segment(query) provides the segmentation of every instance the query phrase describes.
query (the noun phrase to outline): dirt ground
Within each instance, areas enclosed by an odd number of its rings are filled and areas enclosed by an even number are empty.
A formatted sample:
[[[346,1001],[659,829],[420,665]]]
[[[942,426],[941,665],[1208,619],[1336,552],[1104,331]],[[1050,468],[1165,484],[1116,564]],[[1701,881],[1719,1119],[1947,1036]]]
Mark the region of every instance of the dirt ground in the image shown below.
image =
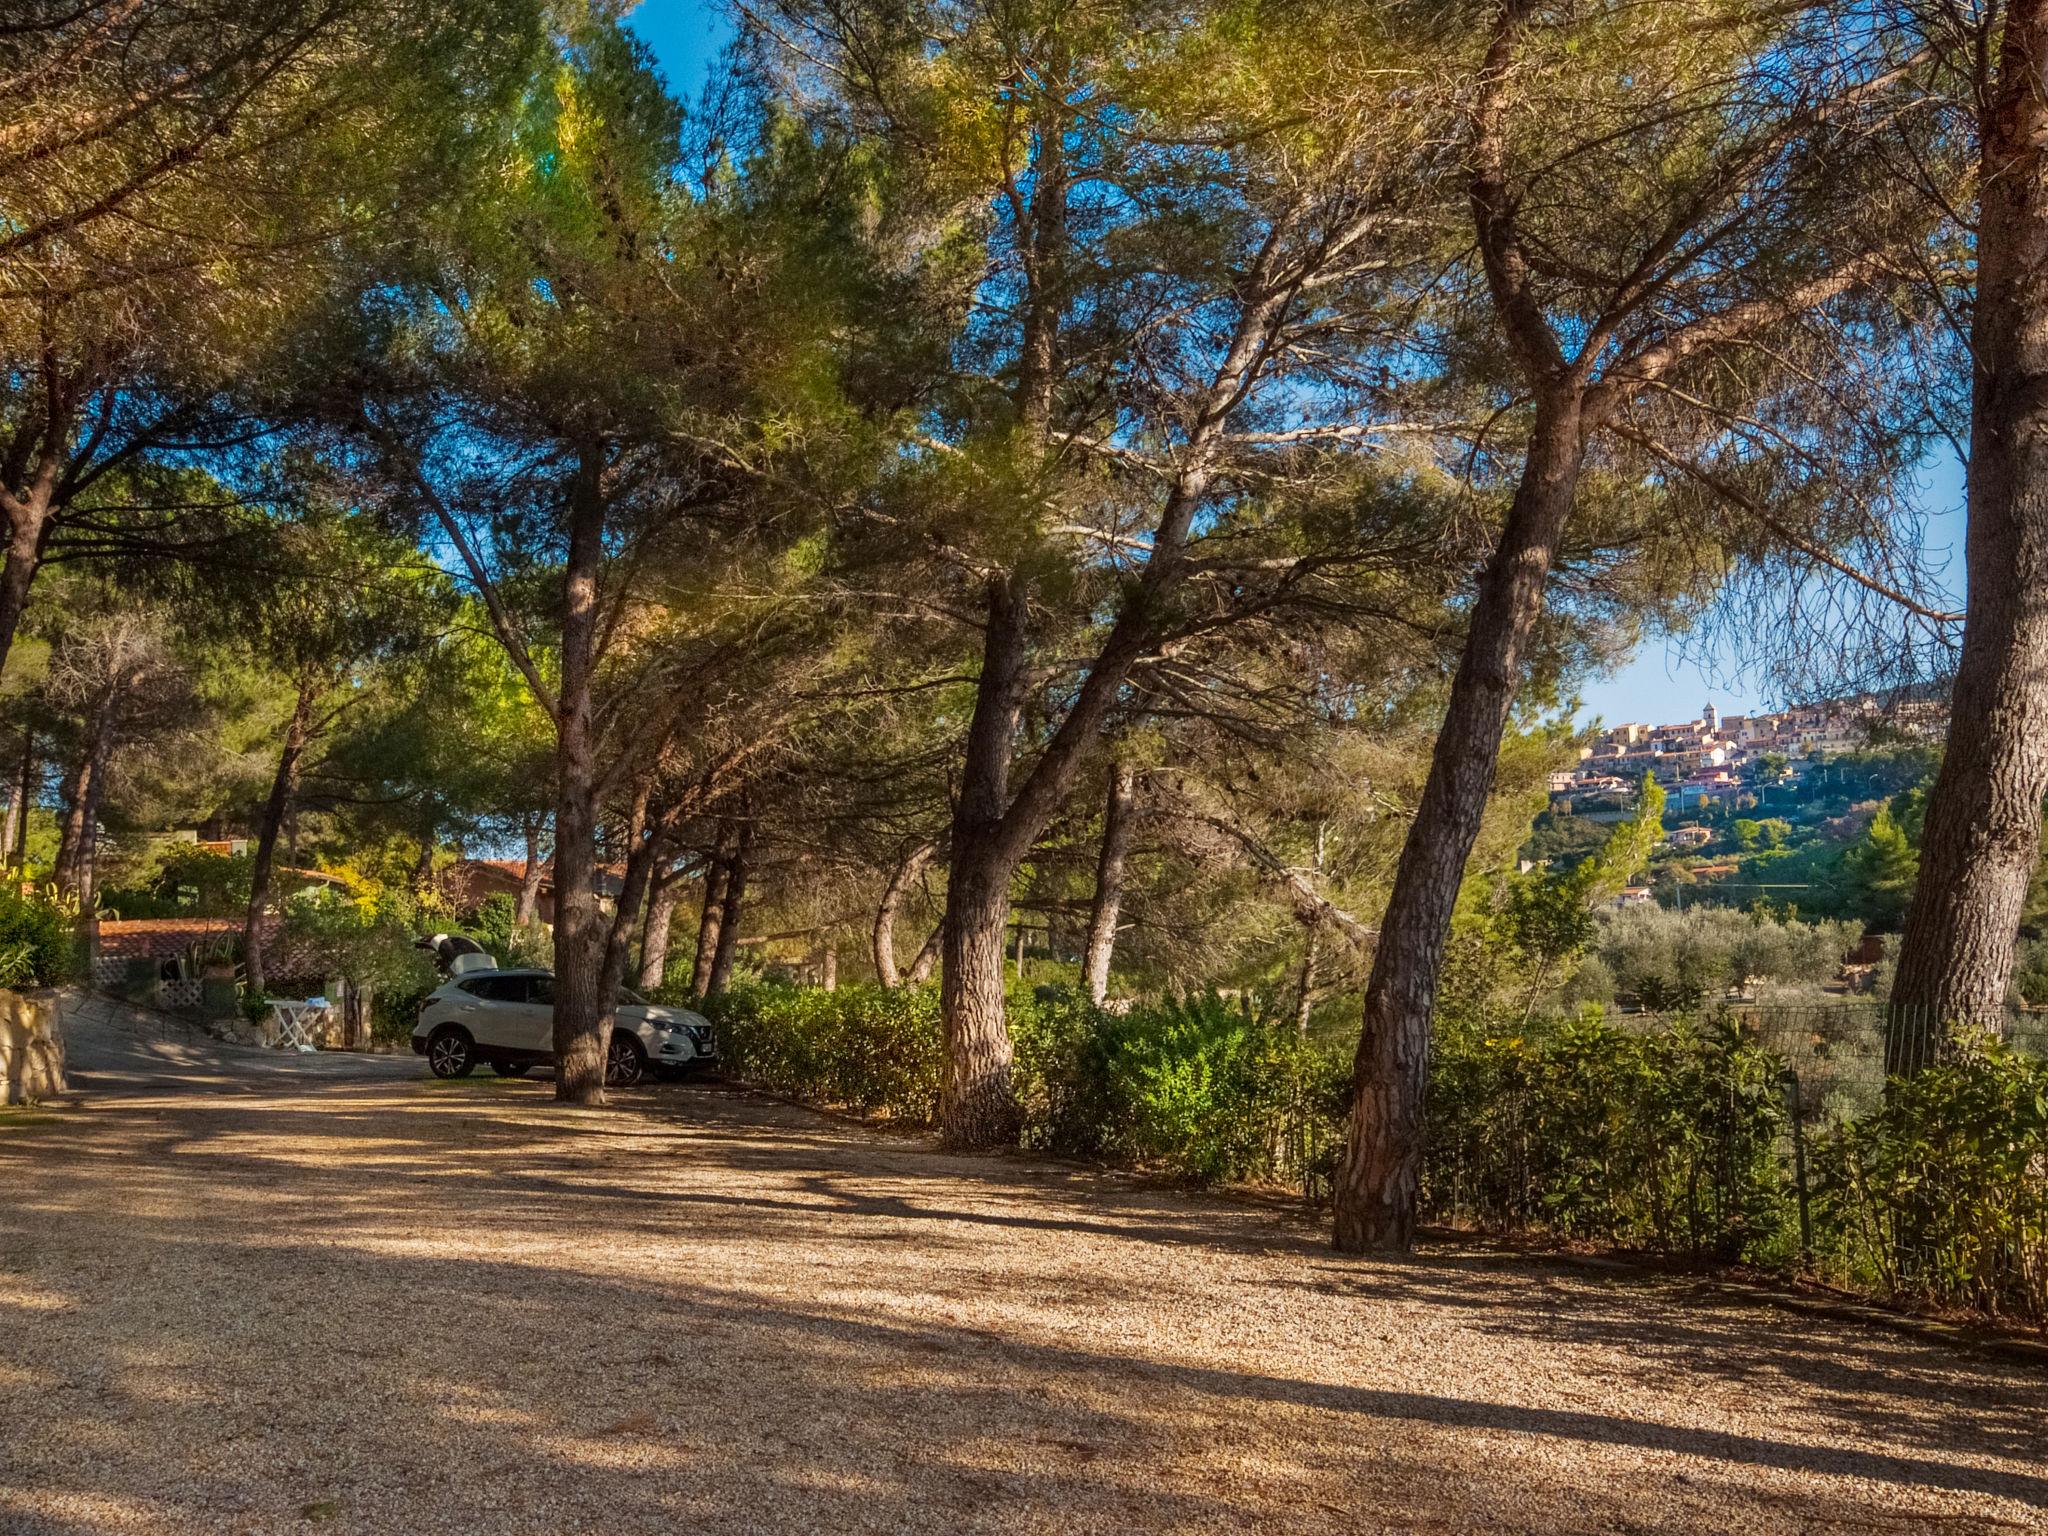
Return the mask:
[[[1886,1331],[1783,1312],[1685,1281],[1588,1273],[1458,1245],[1379,1264],[1339,1259],[1312,1228],[1268,1211],[1030,1160],[966,1160],[709,1086],[638,1090],[609,1112],[556,1109],[546,1082],[434,1084],[408,1063],[249,1069],[198,1046],[75,1046],[85,1092],[49,1112],[0,1112],[0,1532],[522,1533],[720,1531],[2048,1531],[2048,1374]]]

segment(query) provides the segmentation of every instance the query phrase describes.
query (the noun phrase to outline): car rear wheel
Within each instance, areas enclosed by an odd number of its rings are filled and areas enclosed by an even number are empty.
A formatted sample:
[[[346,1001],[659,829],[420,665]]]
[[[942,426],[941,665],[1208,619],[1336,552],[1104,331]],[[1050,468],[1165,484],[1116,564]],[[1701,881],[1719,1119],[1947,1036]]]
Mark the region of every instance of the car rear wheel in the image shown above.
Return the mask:
[[[639,1082],[646,1069],[646,1056],[638,1040],[634,1036],[615,1029],[611,1036],[606,1055],[606,1084],[613,1087],[629,1087]]]
[[[530,1064],[517,1062],[495,1061],[491,1064],[494,1071],[500,1078],[523,1078],[530,1070]]]
[[[467,1031],[456,1025],[443,1025],[432,1033],[428,1042],[428,1061],[434,1075],[445,1080],[468,1076],[477,1064],[474,1043]]]

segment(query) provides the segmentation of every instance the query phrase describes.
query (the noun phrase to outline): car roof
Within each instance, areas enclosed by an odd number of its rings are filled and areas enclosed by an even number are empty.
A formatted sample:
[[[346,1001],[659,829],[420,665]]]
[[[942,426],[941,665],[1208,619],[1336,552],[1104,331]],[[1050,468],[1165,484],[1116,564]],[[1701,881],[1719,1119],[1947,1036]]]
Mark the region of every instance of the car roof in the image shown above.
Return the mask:
[[[494,977],[552,977],[551,971],[545,969],[529,968],[503,968],[470,970],[447,979],[454,982],[462,982],[477,978]]]

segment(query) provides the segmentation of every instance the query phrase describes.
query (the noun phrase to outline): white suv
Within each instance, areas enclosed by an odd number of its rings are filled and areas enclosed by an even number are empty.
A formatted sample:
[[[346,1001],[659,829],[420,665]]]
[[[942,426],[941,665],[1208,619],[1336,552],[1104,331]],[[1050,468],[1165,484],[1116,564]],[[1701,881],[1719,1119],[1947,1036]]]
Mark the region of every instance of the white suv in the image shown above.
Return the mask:
[[[412,1036],[413,1047],[439,1078],[466,1077],[479,1062],[488,1062],[500,1076],[519,1076],[536,1066],[553,1065],[553,977],[548,971],[476,969],[446,981],[425,999]],[[606,1080],[612,1086],[631,1086],[651,1069],[673,1072],[717,1058],[713,1029],[703,1016],[687,1010],[652,1005],[630,992],[622,992],[607,1053]]]

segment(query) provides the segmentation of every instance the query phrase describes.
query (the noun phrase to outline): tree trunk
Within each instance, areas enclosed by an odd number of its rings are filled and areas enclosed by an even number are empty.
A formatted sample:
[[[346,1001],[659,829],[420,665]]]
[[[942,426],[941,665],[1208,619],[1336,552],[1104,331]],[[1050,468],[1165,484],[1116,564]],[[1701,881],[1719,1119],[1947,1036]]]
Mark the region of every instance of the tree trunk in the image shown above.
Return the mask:
[[[820,964],[820,984],[823,991],[830,992],[836,991],[838,976],[838,958],[836,949],[829,941],[821,951]]]
[[[1296,1037],[1304,1039],[1308,1036],[1314,1000],[1320,944],[1320,924],[1311,922],[1307,929],[1295,1014]]]
[[[905,977],[906,984],[921,985],[928,981],[939,960],[943,942],[944,924],[942,919],[933,929],[920,949]]]
[[[34,732],[25,732],[17,794],[22,813],[16,818],[9,858],[17,871],[26,869],[26,848],[29,816],[33,806],[38,777],[38,767]]]
[[[947,910],[942,929],[943,960],[941,1002],[945,1034],[945,1065],[941,1088],[941,1133],[948,1146],[985,1149],[1014,1143],[1021,1123],[1012,1085],[1013,1050],[1004,1015],[1005,936],[1012,871],[1005,861],[991,859],[970,840],[961,840],[956,829]]]
[[[436,840],[432,829],[422,832],[420,849],[412,874],[412,886],[415,892],[423,896],[430,895],[434,888],[433,863],[436,847]]]
[[[298,785],[303,752],[309,738],[317,687],[311,675],[301,680],[261,823],[251,871],[251,889],[243,933],[244,963],[248,991],[260,995],[266,984],[262,921],[270,896],[272,871],[278,837]]]
[[[515,901],[514,920],[516,927],[525,928],[537,922],[540,890],[547,869],[541,854],[541,830],[544,819],[535,817],[527,820],[524,828],[526,851],[519,891]]]
[[[97,701],[88,717],[79,760],[66,778],[63,792],[65,808],[52,878],[58,889],[77,898],[82,909],[88,904],[87,885],[93,822],[99,800],[99,782],[109,750],[111,727],[111,702]]]
[[[648,910],[638,978],[639,989],[644,993],[654,992],[664,984],[674,913],[680,899],[682,882],[678,872],[671,871],[655,885]]]
[[[27,790],[24,782],[18,780],[9,785],[9,801],[4,826],[0,826],[0,861],[9,856],[18,838],[18,829],[26,814],[27,808]]]
[[[895,923],[901,904],[935,852],[935,844],[926,842],[920,844],[900,861],[885,889],[878,909],[873,931],[873,958],[878,980],[883,987],[892,989],[900,984],[895,954]]]
[[[654,838],[645,836],[651,781],[641,783],[636,792],[628,840],[630,850],[615,910],[607,931],[600,973],[600,994],[603,1000],[603,1041],[608,1045],[619,995],[623,987],[632,935],[639,921],[642,905],[649,893],[657,851]]]
[[[1363,1026],[1354,1064],[1351,1123],[1334,1187],[1335,1246],[1346,1252],[1407,1248],[1412,1244],[1423,1146],[1424,1106],[1433,1009],[1445,942],[1466,863],[1480,828],[1507,719],[1519,682],[1523,648],[1541,613],[1549,569],[1571,509],[1583,454],[1579,392],[1563,386],[1540,395],[1523,473],[1496,550],[1476,593],[1467,641],[1435,745],[1429,774],[1397,868],[1366,993]]]
[[[1099,1008],[1106,1000],[1122,898],[1125,868],[1131,834],[1131,809],[1136,777],[1134,766],[1119,762],[1111,768],[1093,903],[1085,951],[1084,972],[1089,1000]]]
[[[53,523],[47,497],[33,493],[24,498],[7,497],[8,538],[0,571],[0,669],[4,664],[27,607],[32,584],[40,566]]]
[[[729,862],[725,883],[717,937],[707,983],[708,994],[722,994],[729,986],[740,928],[755,832],[752,816],[744,811],[737,842]]]
[[[106,785],[106,751],[94,766],[85,794],[86,798],[73,892],[81,913],[89,912],[92,906],[96,884],[97,843],[99,824],[99,811],[103,803]]]
[[[559,689],[557,694],[554,996],[553,1038],[557,1101],[586,1105],[603,1104],[605,1051],[613,1006],[602,985],[608,931],[596,894],[599,773],[592,700],[598,627],[598,575],[603,559],[604,504],[599,483],[600,451],[586,444],[570,492],[570,536],[565,570]]]
[[[989,586],[983,659],[953,822],[952,858],[943,928],[942,1012],[945,1052],[940,1105],[940,1135],[950,1147],[982,1148],[1014,1143],[1020,1121],[1012,1083],[1013,1050],[1004,1015],[1003,948],[1015,862],[1004,843],[1003,820],[1009,805],[1009,770],[1023,695],[1025,644],[1023,603],[1009,579],[1001,577]]]
[[[2038,859],[2044,794],[2048,794],[2048,166],[2043,166],[2048,110],[2040,81],[2048,62],[2048,2],[2016,0],[2007,8],[1997,82],[1982,125],[1976,299],[1972,323],[1972,423],[1966,499],[1967,616],[1953,692],[1946,750],[1926,810],[1917,886],[1906,916],[1893,992],[1886,1065],[1891,1074],[1912,1073],[1934,1061],[1950,1026],[1998,1026],[2010,984],[2017,929]]]
[[[712,857],[705,872],[701,915],[690,986],[692,995],[698,999],[707,995],[714,961],[721,933],[725,887],[729,870],[730,854],[722,847]]]

